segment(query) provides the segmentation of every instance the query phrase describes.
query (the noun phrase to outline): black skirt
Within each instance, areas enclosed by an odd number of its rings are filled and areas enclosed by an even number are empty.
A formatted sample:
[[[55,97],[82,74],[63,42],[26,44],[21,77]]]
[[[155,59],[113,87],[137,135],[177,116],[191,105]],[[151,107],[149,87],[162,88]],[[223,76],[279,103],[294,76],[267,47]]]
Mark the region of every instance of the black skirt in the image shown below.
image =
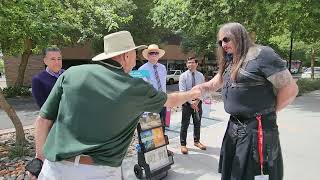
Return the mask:
[[[221,180],[254,180],[254,177],[261,174],[259,162],[257,130],[258,123],[255,117],[251,118],[243,118],[234,116],[230,116],[227,129],[222,144],[219,163],[219,172],[222,176]],[[269,180],[283,180],[283,163],[279,138],[278,128],[276,122],[276,113],[262,117],[263,137],[263,154],[264,158],[263,169],[264,174],[269,174]]]

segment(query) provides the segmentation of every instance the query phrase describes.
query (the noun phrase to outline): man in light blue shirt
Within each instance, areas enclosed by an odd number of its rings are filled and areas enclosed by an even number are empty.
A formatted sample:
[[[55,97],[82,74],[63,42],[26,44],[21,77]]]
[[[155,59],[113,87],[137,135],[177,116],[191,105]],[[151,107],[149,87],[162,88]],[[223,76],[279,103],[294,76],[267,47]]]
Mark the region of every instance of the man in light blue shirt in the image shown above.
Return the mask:
[[[153,85],[153,87],[159,91],[166,92],[166,78],[167,72],[166,67],[162,64],[157,62],[165,53],[165,50],[159,49],[158,45],[154,44],[150,44],[147,49],[143,50],[142,53],[143,57],[148,60],[148,62],[141,66],[138,70],[147,70],[151,76],[146,80]]]
[[[146,79],[145,80],[152,84],[154,88],[158,90],[166,93],[166,78],[167,72],[166,67],[162,64],[157,61],[165,54],[164,50],[159,48],[157,44],[152,44],[148,46],[148,48],[143,50],[142,53],[143,57],[148,60],[148,62],[141,66],[138,70],[146,70],[148,71],[150,76]],[[160,117],[162,121],[164,135],[165,133],[165,123],[166,111],[166,107],[163,107],[160,113]],[[172,156],[173,152],[168,150],[168,154]]]
[[[200,149],[202,150],[206,150],[206,146],[205,146],[201,143],[200,142],[200,132],[202,112],[202,101],[199,99],[195,99],[195,100],[187,102],[182,105],[182,117],[180,134],[181,152],[184,154],[188,154],[188,150],[186,146],[187,131],[190,123],[190,116],[192,115],[194,127],[194,145]],[[197,70],[198,63],[195,57],[189,57],[187,60],[187,64],[186,64],[188,69],[186,72],[182,73],[179,79],[179,91],[188,91],[190,90],[196,85],[204,83],[205,79],[202,73],[198,71]]]

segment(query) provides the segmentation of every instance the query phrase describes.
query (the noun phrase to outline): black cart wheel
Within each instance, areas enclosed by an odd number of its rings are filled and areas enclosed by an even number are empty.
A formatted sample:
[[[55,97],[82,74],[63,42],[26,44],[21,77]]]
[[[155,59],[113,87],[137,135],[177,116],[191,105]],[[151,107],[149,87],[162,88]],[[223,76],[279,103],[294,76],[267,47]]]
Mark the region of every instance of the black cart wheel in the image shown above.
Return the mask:
[[[141,165],[135,164],[134,168],[134,172],[135,174],[138,179],[142,179],[143,175],[143,169],[139,166]]]

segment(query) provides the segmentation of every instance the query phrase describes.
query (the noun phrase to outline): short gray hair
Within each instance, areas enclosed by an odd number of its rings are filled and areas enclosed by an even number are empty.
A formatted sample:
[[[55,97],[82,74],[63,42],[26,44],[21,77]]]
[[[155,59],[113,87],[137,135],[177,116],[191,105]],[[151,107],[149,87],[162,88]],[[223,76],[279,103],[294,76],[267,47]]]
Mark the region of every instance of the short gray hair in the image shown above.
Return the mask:
[[[49,52],[60,52],[61,54],[61,50],[57,47],[49,47],[45,49],[44,48],[43,55],[45,58],[48,53]]]

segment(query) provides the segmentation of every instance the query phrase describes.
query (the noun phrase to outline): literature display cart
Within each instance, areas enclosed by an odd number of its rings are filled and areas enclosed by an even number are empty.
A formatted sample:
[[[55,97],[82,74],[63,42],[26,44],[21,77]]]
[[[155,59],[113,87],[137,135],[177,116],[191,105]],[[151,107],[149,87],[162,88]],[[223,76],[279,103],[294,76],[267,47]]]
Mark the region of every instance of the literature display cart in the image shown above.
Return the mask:
[[[155,113],[144,113],[141,117],[137,127],[138,137],[139,144],[136,145],[138,159],[138,163],[134,167],[134,171],[137,178],[140,179],[145,178],[151,180],[155,180],[162,179],[167,176],[168,171],[171,167],[174,162],[173,160],[173,156],[168,155],[167,148],[168,143],[168,138],[163,132],[163,125],[161,120],[159,114]]]

